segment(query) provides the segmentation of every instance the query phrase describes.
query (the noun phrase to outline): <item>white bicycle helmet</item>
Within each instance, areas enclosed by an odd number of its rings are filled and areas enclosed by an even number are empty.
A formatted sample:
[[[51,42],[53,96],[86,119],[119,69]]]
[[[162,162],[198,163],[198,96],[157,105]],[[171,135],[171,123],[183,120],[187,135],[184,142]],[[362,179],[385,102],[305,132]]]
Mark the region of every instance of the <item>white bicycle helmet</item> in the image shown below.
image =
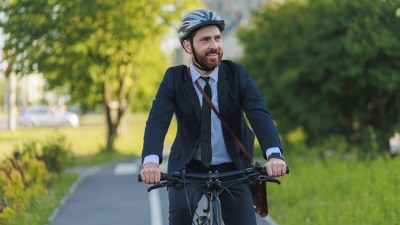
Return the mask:
[[[204,9],[198,9],[200,10],[195,10],[188,13],[183,19],[178,30],[179,40],[183,47],[183,40],[190,36],[192,32],[196,30],[201,27],[208,25],[217,25],[222,33],[223,29],[224,31],[225,24],[224,20],[214,12]]]

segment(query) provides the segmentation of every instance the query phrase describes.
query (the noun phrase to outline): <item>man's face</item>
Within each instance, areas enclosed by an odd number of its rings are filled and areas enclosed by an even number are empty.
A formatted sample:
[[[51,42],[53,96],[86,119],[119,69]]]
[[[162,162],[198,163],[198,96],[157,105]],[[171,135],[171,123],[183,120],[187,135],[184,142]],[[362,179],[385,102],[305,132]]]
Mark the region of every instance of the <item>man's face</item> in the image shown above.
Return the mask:
[[[203,67],[209,69],[210,71],[216,68],[220,64],[223,54],[222,36],[220,31],[218,27],[214,25],[209,25],[211,26],[206,26],[199,29],[195,34],[193,38],[193,45],[194,49],[191,49],[192,54],[196,54],[196,57],[193,57],[193,60],[198,60],[196,62]]]

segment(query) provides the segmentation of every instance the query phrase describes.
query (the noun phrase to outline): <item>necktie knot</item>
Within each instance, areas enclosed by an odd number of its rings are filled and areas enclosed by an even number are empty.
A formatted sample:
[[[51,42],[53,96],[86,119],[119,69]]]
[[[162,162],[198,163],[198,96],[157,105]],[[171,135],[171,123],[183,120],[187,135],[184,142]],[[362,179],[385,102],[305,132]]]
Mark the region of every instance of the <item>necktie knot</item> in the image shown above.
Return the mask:
[[[207,83],[205,84],[208,84],[210,79],[210,77],[199,77],[202,79]]]
[[[211,99],[212,97],[212,93],[211,88],[209,83],[210,77],[201,77],[199,78],[203,79],[206,83],[204,87],[204,91],[209,98]]]

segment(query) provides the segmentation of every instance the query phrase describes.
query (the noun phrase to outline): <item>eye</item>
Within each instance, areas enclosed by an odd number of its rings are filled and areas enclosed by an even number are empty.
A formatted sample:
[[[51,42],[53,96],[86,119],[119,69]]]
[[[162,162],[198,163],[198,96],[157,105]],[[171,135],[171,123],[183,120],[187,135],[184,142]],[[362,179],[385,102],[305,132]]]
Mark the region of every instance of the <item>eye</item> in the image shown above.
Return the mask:
[[[211,38],[209,37],[205,37],[207,38],[203,38],[202,42],[203,40],[203,42],[207,42],[211,40]]]

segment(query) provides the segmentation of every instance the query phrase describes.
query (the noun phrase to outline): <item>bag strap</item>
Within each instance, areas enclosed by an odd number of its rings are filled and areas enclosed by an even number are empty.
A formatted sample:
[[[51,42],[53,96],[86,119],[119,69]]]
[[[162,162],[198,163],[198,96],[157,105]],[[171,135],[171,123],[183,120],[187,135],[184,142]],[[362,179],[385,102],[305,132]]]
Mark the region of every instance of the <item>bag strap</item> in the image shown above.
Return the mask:
[[[225,128],[230,134],[238,145],[242,151],[242,152],[251,165],[255,166],[254,165],[254,162],[239,139],[237,137],[223,118],[213,104],[210,99],[204,91],[202,87],[200,85],[197,80],[194,83],[200,92],[203,96],[207,103],[220,120],[222,124]],[[190,69],[188,67],[188,71],[190,79],[192,80]]]

